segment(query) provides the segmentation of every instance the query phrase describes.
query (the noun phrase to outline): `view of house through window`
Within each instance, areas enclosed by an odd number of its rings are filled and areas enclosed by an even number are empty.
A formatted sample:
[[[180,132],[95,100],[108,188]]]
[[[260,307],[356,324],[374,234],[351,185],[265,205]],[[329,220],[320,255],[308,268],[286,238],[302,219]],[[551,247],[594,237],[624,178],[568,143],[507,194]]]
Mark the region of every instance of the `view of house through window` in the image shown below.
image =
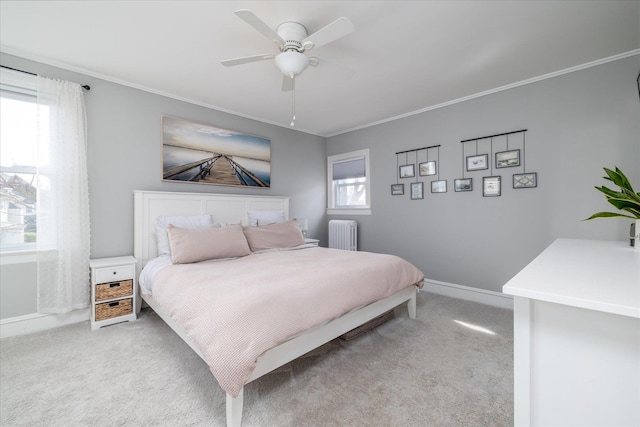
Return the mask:
[[[3,88],[0,93],[0,250],[14,250],[35,248],[36,234],[36,200],[37,194],[36,187],[37,171],[36,167],[38,155],[37,148],[37,128],[38,110],[35,93],[27,90],[14,91]]]

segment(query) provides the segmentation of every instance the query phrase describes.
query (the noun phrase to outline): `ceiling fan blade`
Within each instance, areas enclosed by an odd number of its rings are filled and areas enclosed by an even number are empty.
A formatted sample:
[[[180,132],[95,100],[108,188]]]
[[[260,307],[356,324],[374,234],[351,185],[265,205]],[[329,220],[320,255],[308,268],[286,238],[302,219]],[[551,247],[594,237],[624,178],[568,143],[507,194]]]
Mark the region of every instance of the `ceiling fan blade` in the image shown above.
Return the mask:
[[[282,91],[284,92],[288,92],[294,90],[295,86],[295,79],[285,75],[283,75],[282,86]]]
[[[314,47],[319,47],[327,44],[347,35],[356,29],[349,19],[345,17],[342,17],[307,37],[302,41],[302,45],[307,49]]]
[[[268,39],[274,42],[279,46],[284,45],[284,41],[272,28],[257,16],[250,10],[244,9],[235,11],[235,14],[246,22]]]
[[[271,59],[275,56],[271,54],[263,54],[261,55],[257,55],[245,57],[230,59],[221,61],[221,64],[225,66],[233,66],[248,63]]]

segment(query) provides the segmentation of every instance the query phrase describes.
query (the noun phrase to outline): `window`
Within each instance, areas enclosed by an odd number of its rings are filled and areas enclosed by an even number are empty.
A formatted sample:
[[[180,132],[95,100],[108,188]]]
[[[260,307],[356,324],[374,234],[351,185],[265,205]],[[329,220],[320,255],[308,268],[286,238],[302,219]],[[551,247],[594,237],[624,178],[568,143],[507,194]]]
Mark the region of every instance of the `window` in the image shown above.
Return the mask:
[[[35,249],[36,233],[36,205],[37,155],[38,111],[36,89],[31,75],[18,80],[10,79],[3,75],[0,81],[0,251],[28,250]]]
[[[370,188],[369,149],[364,149],[356,151],[328,157],[328,214],[370,214],[371,199]]]
[[[37,283],[37,313],[50,314],[66,313],[89,306],[89,292],[87,286],[90,248],[89,235],[89,204],[86,159],[86,113],[83,90],[79,84],[2,68],[0,74],[0,199],[1,208],[0,249],[2,253],[2,264],[24,261],[32,257],[35,262]]]

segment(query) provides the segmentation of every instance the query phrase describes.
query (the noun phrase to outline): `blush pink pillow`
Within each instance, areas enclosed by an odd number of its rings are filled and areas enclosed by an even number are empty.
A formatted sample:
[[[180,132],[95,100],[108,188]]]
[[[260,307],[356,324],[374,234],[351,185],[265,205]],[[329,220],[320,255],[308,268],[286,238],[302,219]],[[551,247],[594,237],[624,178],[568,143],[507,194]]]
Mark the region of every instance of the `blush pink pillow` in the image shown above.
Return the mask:
[[[290,248],[304,244],[304,238],[296,220],[294,219],[284,222],[255,227],[251,226],[242,228],[249,245],[250,249],[254,252],[267,249],[282,248]]]
[[[239,257],[249,255],[251,251],[240,225],[229,225],[225,227],[216,228],[193,229],[176,227],[172,225],[167,225],[167,231],[171,252],[171,257],[174,264],[192,263],[206,260]]]

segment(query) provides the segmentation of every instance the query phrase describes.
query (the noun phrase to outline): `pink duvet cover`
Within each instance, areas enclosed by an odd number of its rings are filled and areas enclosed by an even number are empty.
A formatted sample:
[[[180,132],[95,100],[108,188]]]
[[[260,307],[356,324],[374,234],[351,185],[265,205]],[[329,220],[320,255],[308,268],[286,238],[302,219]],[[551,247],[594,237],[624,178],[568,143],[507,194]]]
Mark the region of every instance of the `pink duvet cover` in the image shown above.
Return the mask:
[[[254,254],[233,260],[207,263],[172,265],[162,269],[154,279],[153,296],[185,330],[200,350],[217,381],[226,392],[235,397],[252,374],[258,359],[264,352],[311,328],[340,316],[354,309],[387,297],[408,286],[422,283],[423,275],[415,266],[396,256],[313,247],[305,249]]]

